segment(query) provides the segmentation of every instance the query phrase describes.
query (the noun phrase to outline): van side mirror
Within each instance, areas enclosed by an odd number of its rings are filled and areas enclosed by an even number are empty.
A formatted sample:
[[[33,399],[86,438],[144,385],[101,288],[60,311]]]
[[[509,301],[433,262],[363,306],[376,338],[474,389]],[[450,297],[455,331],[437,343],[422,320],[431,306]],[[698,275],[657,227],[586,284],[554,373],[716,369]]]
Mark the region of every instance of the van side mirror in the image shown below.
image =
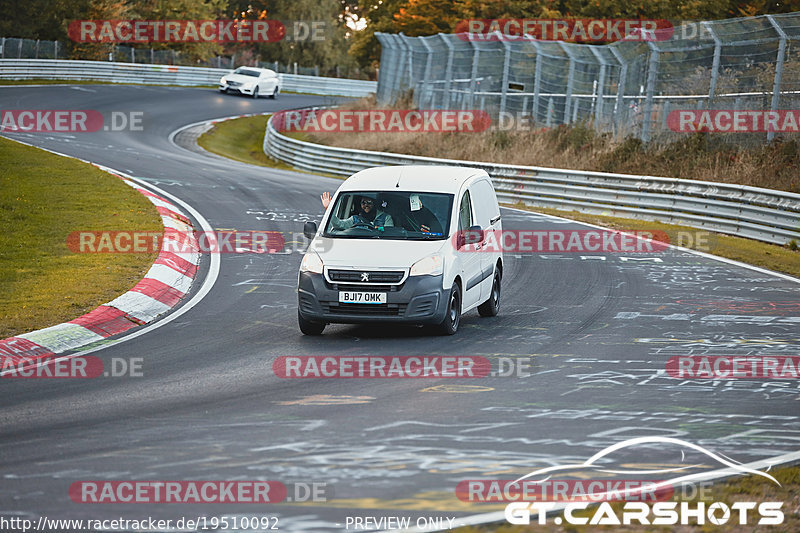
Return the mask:
[[[464,244],[473,244],[481,242],[483,239],[483,231],[480,225],[475,225],[470,227],[468,231],[464,232]]]
[[[304,225],[304,231],[303,229],[304,236],[310,240],[313,239],[317,232],[317,227],[316,222],[311,221],[307,221]]]

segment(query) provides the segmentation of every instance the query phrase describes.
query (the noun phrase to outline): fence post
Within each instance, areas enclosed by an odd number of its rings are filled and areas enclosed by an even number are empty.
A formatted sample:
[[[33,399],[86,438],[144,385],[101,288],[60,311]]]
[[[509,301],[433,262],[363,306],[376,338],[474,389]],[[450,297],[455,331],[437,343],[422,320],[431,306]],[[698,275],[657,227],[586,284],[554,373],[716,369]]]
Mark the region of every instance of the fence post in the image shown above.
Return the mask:
[[[23,38],[19,40],[18,51],[18,59],[21,59],[21,55],[23,42]]]
[[[448,55],[446,67],[445,81],[445,85],[442,105],[444,109],[449,108],[451,95],[452,72],[454,56],[454,48],[448,39],[446,35],[440,33],[439,35],[448,49]]]
[[[540,95],[542,68],[542,57],[539,43],[535,40],[531,40],[531,45],[532,43],[536,50],[536,61],[534,77],[534,93],[531,112],[534,124],[535,124],[538,119],[538,112]]]
[[[38,39],[36,40],[35,49],[35,59],[38,59],[39,48],[40,40]]]
[[[704,27],[710,34],[715,42],[715,46],[713,59],[711,76],[709,88],[709,93],[707,105],[707,109],[711,109],[712,102],[715,95],[720,63],[721,49],[722,44],[721,40],[713,30],[712,26],[706,21],[702,22]]]
[[[151,64],[155,64],[154,54],[154,50],[152,47],[150,50],[150,62]]]
[[[571,122],[570,117],[572,94],[573,90],[575,66],[575,62],[566,44],[560,41],[558,43],[562,49],[569,58],[568,74],[567,85],[565,95],[565,101],[563,123],[568,124]]]
[[[511,53],[510,43],[503,38],[502,43],[504,51],[503,75],[502,79],[501,96],[498,120],[505,112],[507,101],[508,81],[510,74],[510,51]]]
[[[595,129],[599,126],[602,116],[604,97],[604,91],[607,67],[607,63],[595,46],[590,46],[590,50],[594,55],[596,59],[600,62],[599,80],[597,80],[597,90],[596,99],[594,107],[594,113]]]
[[[624,106],[624,96],[625,86],[627,79],[627,64],[616,46],[612,45],[608,47],[617,60],[620,64],[620,72],[618,82],[614,114],[614,133],[618,134],[620,129],[620,125],[627,110]]]
[[[655,88],[655,83],[658,71],[659,50],[653,41],[647,41],[650,51],[645,106],[642,125],[641,140],[646,143],[650,141],[650,119],[652,114],[653,104],[653,99]]]
[[[5,43],[6,39],[7,38],[3,37],[1,42],[0,43],[0,58],[5,58],[5,47],[6,49]]]
[[[58,40],[54,41],[54,59],[58,59]]]
[[[778,110],[780,103],[780,89],[782,78],[782,72],[785,59],[785,54],[787,39],[787,35],[784,30],[780,27],[771,15],[765,15],[780,37],[780,40],[775,69],[774,83],[770,110],[774,112]],[[775,138],[775,132],[770,129],[767,133],[767,141],[770,142]]]
[[[468,40],[473,49],[473,54],[470,85],[469,104],[469,108],[472,109],[474,105],[474,100],[477,89],[477,83],[478,67],[480,56],[480,50],[472,39]]]
[[[433,93],[432,93],[430,81],[432,62],[434,52],[432,48],[428,43],[426,37],[418,37],[427,51],[426,65],[425,67],[423,87],[423,94],[418,101],[418,106],[422,109],[425,105],[433,109]]]
[[[131,50],[131,63],[135,63],[135,49],[132,45]]]

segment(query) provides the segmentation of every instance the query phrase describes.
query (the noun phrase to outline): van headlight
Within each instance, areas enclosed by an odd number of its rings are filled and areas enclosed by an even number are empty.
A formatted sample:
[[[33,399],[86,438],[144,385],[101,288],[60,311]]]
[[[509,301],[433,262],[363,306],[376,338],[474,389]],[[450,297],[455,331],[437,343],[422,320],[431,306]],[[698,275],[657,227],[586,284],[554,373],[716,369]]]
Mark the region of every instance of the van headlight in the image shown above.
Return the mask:
[[[315,252],[307,252],[304,256],[300,268],[300,272],[308,272],[320,274],[323,272],[323,263],[319,255]]]
[[[441,254],[433,254],[435,255],[428,256],[418,261],[412,265],[410,272],[410,276],[431,275],[439,275],[443,273],[443,258]]]

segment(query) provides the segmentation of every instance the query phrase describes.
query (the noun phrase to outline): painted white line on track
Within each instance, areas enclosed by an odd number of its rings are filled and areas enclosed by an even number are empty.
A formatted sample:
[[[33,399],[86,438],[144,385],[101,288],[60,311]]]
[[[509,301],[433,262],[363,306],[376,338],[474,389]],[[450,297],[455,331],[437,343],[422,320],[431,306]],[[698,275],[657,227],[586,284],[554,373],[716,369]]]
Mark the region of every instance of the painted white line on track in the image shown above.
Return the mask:
[[[794,277],[790,275],[773,271],[767,269],[730,259],[699,251],[686,248],[672,244],[666,246],[682,251],[690,253],[706,258],[751,270],[759,273],[773,276],[796,283],[800,283],[800,278]],[[601,226],[586,222],[579,221],[555,215],[532,211],[501,205],[501,208],[517,211],[523,213],[531,214],[548,217],[607,231],[614,231],[633,236],[638,239],[643,238],[629,232]],[[729,235],[721,234],[719,235],[737,237]]]

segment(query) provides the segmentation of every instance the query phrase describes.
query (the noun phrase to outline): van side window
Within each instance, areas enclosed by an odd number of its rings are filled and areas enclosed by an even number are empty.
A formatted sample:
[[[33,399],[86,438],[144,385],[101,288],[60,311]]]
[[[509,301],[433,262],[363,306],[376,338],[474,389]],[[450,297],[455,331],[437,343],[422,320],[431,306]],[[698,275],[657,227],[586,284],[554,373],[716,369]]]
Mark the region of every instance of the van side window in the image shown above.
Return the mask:
[[[471,203],[469,191],[466,191],[462,197],[459,212],[459,230],[466,231],[472,226],[472,220]]]

